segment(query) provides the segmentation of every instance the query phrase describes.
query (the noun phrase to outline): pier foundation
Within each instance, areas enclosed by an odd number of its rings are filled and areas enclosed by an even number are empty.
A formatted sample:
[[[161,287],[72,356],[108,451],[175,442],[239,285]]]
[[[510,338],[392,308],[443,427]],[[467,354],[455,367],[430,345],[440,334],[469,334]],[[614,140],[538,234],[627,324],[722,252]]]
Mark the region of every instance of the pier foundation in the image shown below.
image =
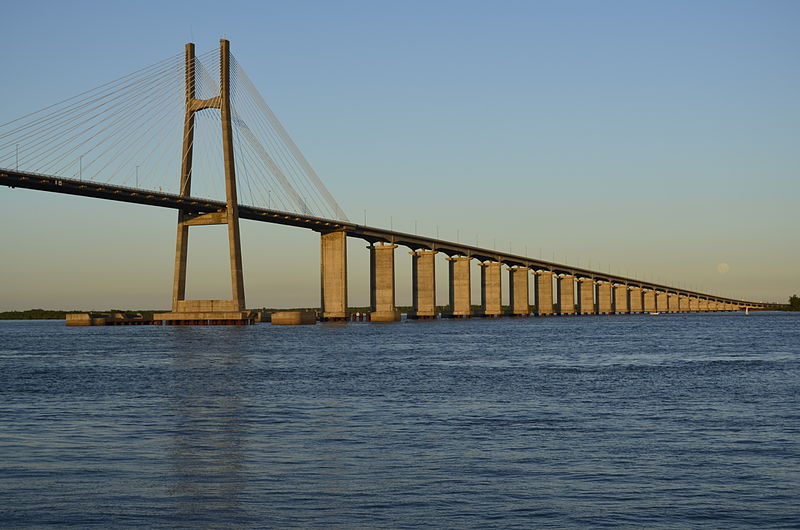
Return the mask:
[[[597,281],[597,314],[612,314],[612,284],[607,281]]]
[[[335,231],[321,234],[320,258],[321,262],[321,317],[323,321],[336,320],[347,320],[347,266],[346,235],[344,231]]]
[[[656,292],[651,289],[645,289],[643,299],[644,297],[644,311],[648,313],[652,313],[657,311],[656,300]]]
[[[643,289],[640,287],[629,287],[629,295],[630,313],[634,314],[638,314],[643,312]]]
[[[668,312],[673,313],[679,312],[679,299],[677,293],[669,293],[667,302],[668,304]]]
[[[416,319],[427,319],[436,318],[437,314],[436,307],[435,255],[437,251],[431,250],[420,250],[410,253],[412,257],[412,309],[407,318]]]
[[[565,274],[558,275],[556,284],[557,290],[558,308],[561,315],[575,315],[575,279],[573,275]]]
[[[623,284],[614,284],[614,312],[618,314],[624,314],[629,313],[629,293],[628,286]]]
[[[502,263],[489,261],[480,263],[481,271],[481,308],[479,316],[488,317],[498,317],[502,315],[501,298],[502,291],[501,278]]]
[[[583,315],[595,314],[594,295],[595,283],[593,278],[578,278],[578,304],[577,313]]]
[[[664,291],[657,291],[656,298],[656,312],[668,312],[668,293]]]
[[[508,269],[509,271],[509,290],[510,306],[509,314],[512,316],[529,316],[530,312],[529,287],[529,269],[526,267],[512,267]]]
[[[471,257],[462,256],[446,258],[449,264],[449,307],[447,312],[443,316],[450,318],[468,318],[472,316],[471,301],[471,280],[470,267]]]
[[[371,306],[370,321],[375,322],[395,322],[400,320],[400,313],[395,306],[395,281],[394,250],[398,246],[393,244],[369,245],[370,257],[370,292]]]
[[[540,270],[535,272],[536,276],[534,287],[536,302],[536,314],[539,316],[549,316],[554,314],[553,293],[553,271]]]

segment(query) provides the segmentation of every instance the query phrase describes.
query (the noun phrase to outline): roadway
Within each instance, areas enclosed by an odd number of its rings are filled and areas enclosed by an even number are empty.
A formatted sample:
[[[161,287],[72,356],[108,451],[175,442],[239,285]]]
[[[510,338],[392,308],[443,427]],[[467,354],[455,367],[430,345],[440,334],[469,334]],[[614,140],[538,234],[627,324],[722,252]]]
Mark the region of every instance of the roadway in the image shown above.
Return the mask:
[[[449,256],[468,256],[481,261],[498,261],[510,266],[521,266],[536,270],[548,270],[558,274],[565,274],[668,292],[682,295],[700,297],[716,301],[761,307],[766,304],[735,299],[653,283],[607,273],[454,242],[440,239],[301,214],[239,204],[239,217],[243,219],[286,225],[309,229],[319,232],[345,231],[349,237],[356,237],[371,243],[385,242],[405,246],[413,250],[424,249],[435,250]],[[159,191],[147,190],[91,181],[80,180],[0,168],[0,184],[12,188],[21,188],[169,208],[196,214],[216,212],[225,209],[225,202],[193,197],[187,197]]]

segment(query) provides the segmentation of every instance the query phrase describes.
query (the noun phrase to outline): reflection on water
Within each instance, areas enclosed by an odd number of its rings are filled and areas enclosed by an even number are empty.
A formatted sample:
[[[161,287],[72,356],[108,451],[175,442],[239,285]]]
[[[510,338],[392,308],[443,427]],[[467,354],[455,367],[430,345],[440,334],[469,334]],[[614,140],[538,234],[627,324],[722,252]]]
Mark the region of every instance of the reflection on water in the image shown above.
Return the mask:
[[[247,427],[244,392],[237,376],[246,360],[238,351],[231,351],[225,357],[187,350],[179,339],[173,341],[175,352],[172,372],[181,376],[175,378],[170,388],[171,396],[167,399],[173,406],[173,446],[169,456],[173,473],[172,484],[168,486],[168,495],[175,502],[176,516],[182,521],[225,521],[240,520],[245,516],[241,497],[244,487],[244,447],[247,442]]]

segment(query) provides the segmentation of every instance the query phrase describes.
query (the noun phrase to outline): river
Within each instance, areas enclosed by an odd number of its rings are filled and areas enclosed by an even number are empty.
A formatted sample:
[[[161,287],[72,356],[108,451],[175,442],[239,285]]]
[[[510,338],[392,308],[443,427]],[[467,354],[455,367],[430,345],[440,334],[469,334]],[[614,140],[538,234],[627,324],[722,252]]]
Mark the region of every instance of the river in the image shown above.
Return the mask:
[[[705,528],[798,527],[800,520],[800,314],[755,312],[748,316],[738,313],[647,315],[348,324],[284,327],[265,324],[242,327],[65,327],[63,321],[0,322],[0,527],[74,526],[79,527],[468,528],[592,527]]]

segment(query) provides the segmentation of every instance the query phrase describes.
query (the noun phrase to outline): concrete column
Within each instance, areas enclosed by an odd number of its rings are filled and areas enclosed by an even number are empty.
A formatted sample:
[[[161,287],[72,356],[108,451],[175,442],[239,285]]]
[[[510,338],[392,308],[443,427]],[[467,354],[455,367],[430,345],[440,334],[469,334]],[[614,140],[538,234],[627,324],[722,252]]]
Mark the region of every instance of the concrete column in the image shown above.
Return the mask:
[[[653,289],[648,289],[644,291],[644,312],[649,313],[656,312],[657,308],[656,303],[656,293]]]
[[[679,299],[679,309],[677,309],[681,312],[687,312],[690,310],[689,301],[689,297],[684,295],[680,295],[678,301]]]
[[[644,305],[643,304],[643,291],[641,287],[629,287],[629,293],[630,313],[642,313]]]
[[[599,281],[597,287],[597,314],[604,314],[608,315],[613,313],[612,306],[612,284],[607,281]]]
[[[595,313],[594,297],[594,289],[595,287],[594,280],[590,278],[577,278],[578,296],[578,300],[577,313],[582,315],[593,314]]]
[[[575,285],[575,279],[573,275],[563,274],[557,276],[557,295],[559,307],[559,313],[562,315],[571,315],[575,314],[575,301],[574,297]]]
[[[347,267],[346,234],[343,230],[321,234],[321,308],[323,320],[342,320],[347,318]]]
[[[661,312],[668,312],[668,293],[663,291],[657,291],[656,296],[656,311]]]
[[[536,272],[536,279],[534,287],[536,300],[536,314],[540,316],[546,316],[554,314],[553,293],[553,271],[540,270]]]
[[[481,309],[480,316],[489,317],[496,317],[502,315],[501,297],[502,290],[501,277],[502,263],[498,262],[483,262],[478,264],[481,268]]]
[[[699,307],[699,298],[695,297],[690,297],[690,302],[689,300],[690,305],[690,309],[689,310],[693,312],[696,312],[700,310]]]
[[[394,322],[400,320],[400,314],[395,305],[395,281],[394,250],[398,246],[393,244],[386,245],[370,245],[370,279],[371,307],[370,320],[374,322]]]
[[[625,314],[630,311],[629,304],[628,293],[629,293],[627,285],[621,284],[616,284],[614,287],[614,312],[618,314]]]
[[[668,312],[675,313],[679,311],[678,295],[675,293],[669,293],[667,301],[668,307]]]
[[[471,302],[470,265],[471,258],[463,256],[457,256],[448,258],[449,266],[449,309],[446,316],[451,317],[462,317],[467,318],[472,315]]]
[[[508,269],[509,271],[509,291],[510,309],[509,314],[516,316],[529,316],[530,312],[529,287],[529,269],[526,267],[512,267]]]
[[[433,318],[437,317],[436,303],[435,260],[436,251],[430,250],[420,250],[410,253],[412,257],[412,311],[408,314],[408,318],[416,319]]]

